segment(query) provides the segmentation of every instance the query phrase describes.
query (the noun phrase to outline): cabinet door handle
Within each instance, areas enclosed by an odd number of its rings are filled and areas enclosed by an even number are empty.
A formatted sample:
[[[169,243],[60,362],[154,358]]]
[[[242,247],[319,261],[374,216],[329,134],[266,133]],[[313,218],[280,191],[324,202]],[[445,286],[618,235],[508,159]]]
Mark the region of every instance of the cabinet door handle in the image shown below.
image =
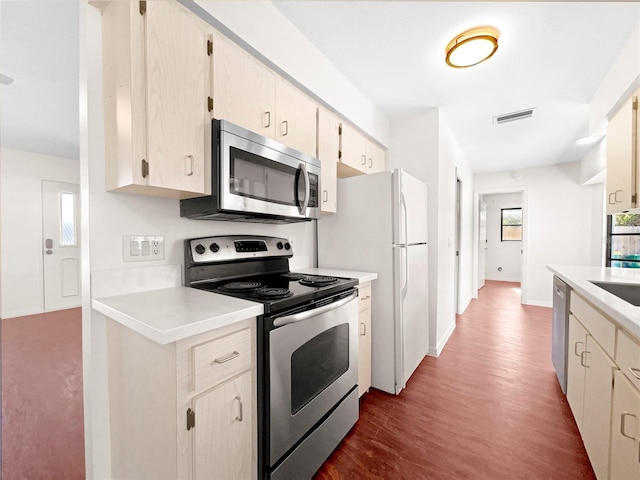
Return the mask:
[[[575,342],[574,348],[574,352],[575,356],[581,356],[581,353],[578,353],[578,348],[577,348],[579,344],[584,346],[584,342]]]
[[[234,399],[234,401],[238,401],[239,407],[239,413],[235,418],[234,420],[237,421],[242,422],[243,420],[243,405],[240,396],[236,396]]]
[[[366,336],[366,324],[361,322],[360,325],[361,326],[360,331],[361,336]]]
[[[263,113],[263,128],[269,128],[271,125],[271,118],[270,111],[267,111]]]
[[[610,193],[608,196],[608,202],[610,205],[615,204],[615,193]],[[612,199],[613,196],[613,201]]]
[[[615,203],[622,202],[622,199],[619,199],[618,196],[619,192],[621,194],[624,192],[621,190],[617,190],[615,193]]]
[[[580,356],[580,364],[586,368],[590,368],[589,367],[586,363],[586,354],[591,353],[586,350],[582,352]]]
[[[629,372],[637,379],[640,380],[640,369],[637,369],[632,367],[628,367]]]
[[[635,420],[636,416],[635,415],[630,413],[625,412],[621,414],[620,429],[620,433],[625,437],[632,440],[635,440],[635,437],[629,435],[625,433],[625,423],[626,417],[630,416],[634,418]]]
[[[187,159],[186,163],[185,164],[185,174],[188,176],[192,176],[194,173],[194,159],[193,155],[187,155],[186,159]]]
[[[225,357],[213,359],[215,360],[212,362],[212,366],[214,363],[218,364],[222,364],[227,362],[236,358],[240,355],[240,353],[236,351],[234,351],[229,355]]]
[[[364,165],[366,165],[366,155],[362,155],[362,160],[361,164]]]
[[[371,168],[372,168],[372,158],[369,158],[369,163],[368,167]]]
[[[327,190],[323,190],[323,202],[325,202],[325,204],[328,200],[328,192]]]
[[[284,120],[286,121],[281,122],[281,136],[286,136],[288,133],[288,121]]]

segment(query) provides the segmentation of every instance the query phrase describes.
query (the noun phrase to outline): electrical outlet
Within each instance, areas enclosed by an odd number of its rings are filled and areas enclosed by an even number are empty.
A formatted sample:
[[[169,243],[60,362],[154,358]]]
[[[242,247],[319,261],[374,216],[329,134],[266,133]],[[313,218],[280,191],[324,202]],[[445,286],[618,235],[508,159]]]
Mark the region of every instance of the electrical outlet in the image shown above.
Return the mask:
[[[126,262],[155,261],[164,259],[164,236],[158,235],[123,235],[123,260]]]

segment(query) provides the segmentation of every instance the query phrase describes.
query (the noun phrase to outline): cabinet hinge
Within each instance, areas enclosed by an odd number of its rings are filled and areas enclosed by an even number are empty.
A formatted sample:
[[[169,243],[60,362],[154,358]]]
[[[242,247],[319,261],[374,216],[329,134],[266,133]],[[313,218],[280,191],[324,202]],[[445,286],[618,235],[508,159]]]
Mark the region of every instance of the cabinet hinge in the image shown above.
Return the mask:
[[[140,15],[145,15],[147,6],[146,4],[147,4],[146,0],[140,0],[139,5],[139,11]]]
[[[632,104],[632,110],[638,110],[638,97],[633,97]]]
[[[338,130],[338,134],[341,135],[342,135],[342,125],[339,125]]]
[[[637,201],[637,194],[633,194],[631,198],[631,203],[635,205]]]
[[[207,52],[208,56],[211,56],[213,52],[213,44],[211,40],[207,40]]]
[[[209,113],[213,111],[213,99],[212,97],[208,97],[207,104]]]
[[[147,178],[149,174],[149,163],[144,159],[142,159],[141,162],[141,173],[143,178]]]
[[[195,427],[195,411],[194,411],[190,408],[189,408],[186,413],[187,421],[187,430],[191,430],[190,429]]]
[[[341,159],[342,157],[342,153],[340,149],[338,152],[338,158]]]

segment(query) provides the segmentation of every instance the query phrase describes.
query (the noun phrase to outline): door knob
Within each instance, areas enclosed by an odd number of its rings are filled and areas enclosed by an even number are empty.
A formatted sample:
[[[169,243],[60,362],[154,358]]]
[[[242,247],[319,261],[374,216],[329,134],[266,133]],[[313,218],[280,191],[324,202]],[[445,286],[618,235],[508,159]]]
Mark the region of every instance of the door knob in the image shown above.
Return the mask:
[[[48,238],[46,239],[45,240],[45,245],[46,251],[44,252],[48,255],[50,255],[53,253],[51,249],[52,249],[53,245],[53,240],[49,238]]]

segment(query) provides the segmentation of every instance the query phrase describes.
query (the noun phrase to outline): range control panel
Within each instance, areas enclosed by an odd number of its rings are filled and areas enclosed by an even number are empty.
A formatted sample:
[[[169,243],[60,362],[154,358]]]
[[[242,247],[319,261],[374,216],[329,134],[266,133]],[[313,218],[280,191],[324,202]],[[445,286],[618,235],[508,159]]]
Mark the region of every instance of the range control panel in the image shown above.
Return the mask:
[[[242,259],[248,259],[272,257],[289,257],[293,255],[292,247],[288,239],[276,237],[258,236],[213,236],[186,240],[186,247],[194,264],[202,263],[219,262]]]

